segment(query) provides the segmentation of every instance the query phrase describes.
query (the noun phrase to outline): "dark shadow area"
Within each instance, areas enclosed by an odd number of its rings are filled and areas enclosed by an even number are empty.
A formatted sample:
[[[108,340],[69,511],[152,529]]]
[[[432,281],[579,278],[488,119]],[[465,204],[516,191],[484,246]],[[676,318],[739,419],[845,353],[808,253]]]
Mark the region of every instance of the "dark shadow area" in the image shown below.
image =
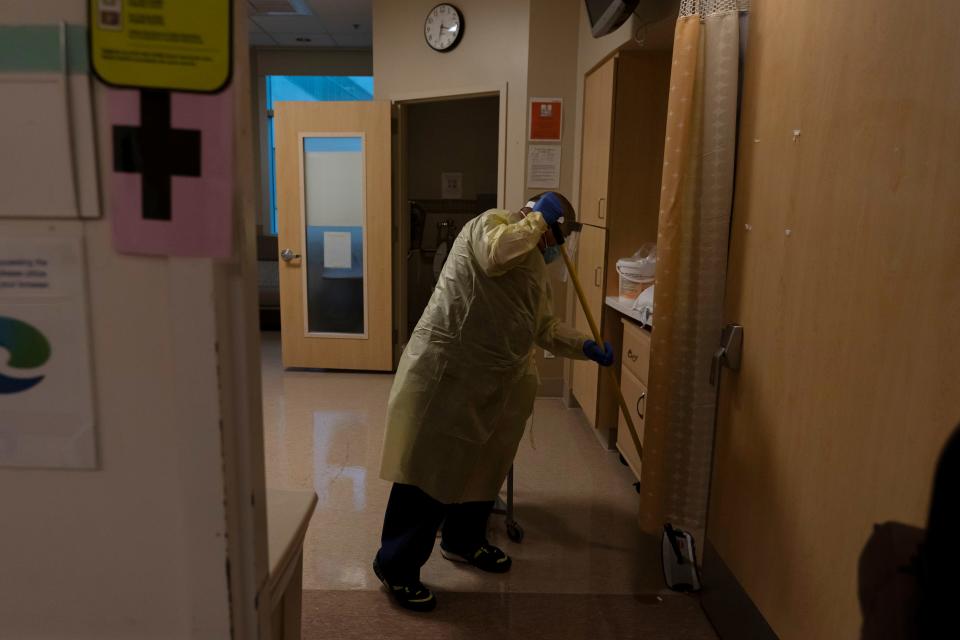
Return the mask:
[[[935,475],[926,530],[896,522],[889,522],[876,526],[861,555],[859,565],[858,592],[863,618],[861,640],[897,640],[939,638],[960,638],[960,621],[955,613],[960,591],[956,585],[960,570],[960,444],[960,426],[948,440],[941,454]]]
[[[382,591],[333,592],[323,591],[308,591],[303,594],[303,638],[336,638],[343,640],[389,637],[393,640],[472,639],[502,638],[524,640],[537,639],[710,640],[717,638],[694,598],[680,595],[609,595],[494,593],[454,593],[438,591],[439,608],[430,614],[412,613],[395,606]]]

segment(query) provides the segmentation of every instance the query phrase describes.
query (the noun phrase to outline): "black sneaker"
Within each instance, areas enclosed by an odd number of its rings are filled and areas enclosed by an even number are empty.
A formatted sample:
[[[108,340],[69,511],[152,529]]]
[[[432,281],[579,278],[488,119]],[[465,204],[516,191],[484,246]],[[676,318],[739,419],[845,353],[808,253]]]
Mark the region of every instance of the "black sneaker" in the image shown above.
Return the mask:
[[[373,563],[373,568],[376,575],[399,605],[407,609],[418,612],[430,612],[436,607],[437,600],[433,593],[418,580],[403,584],[390,584],[385,578],[380,567],[379,562],[375,559]]]
[[[487,572],[496,573],[506,573],[511,569],[512,561],[510,557],[497,547],[488,543],[485,543],[472,552],[464,553],[457,552],[447,549],[441,543],[441,552],[443,557],[451,561],[469,564]]]

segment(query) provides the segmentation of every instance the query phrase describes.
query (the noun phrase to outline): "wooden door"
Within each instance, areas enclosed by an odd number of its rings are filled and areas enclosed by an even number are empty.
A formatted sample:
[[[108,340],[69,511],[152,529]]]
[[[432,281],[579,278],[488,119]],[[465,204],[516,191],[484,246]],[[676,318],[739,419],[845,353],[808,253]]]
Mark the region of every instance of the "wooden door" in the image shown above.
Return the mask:
[[[960,309],[960,183],[955,176],[960,163],[960,65],[956,35],[960,4],[944,4],[935,12],[894,0],[880,0],[867,10],[853,3],[755,2],[746,59],[726,309],[727,319],[745,327],[741,371],[724,371],[721,388],[704,567],[706,586],[725,574],[733,591],[748,595],[775,633],[785,640],[859,638],[858,560],[874,524],[891,520],[924,527],[937,455],[960,416],[960,343],[956,330]],[[746,618],[730,609],[731,599],[706,592],[703,604],[725,637],[770,637],[731,628]],[[890,43],[909,42],[910,55]]]
[[[389,102],[279,102],[275,107],[276,163],[283,365],[293,367],[386,371],[392,369],[391,139]]]
[[[581,222],[600,227],[606,227],[606,221],[615,81],[616,58],[612,58],[585,76],[584,85],[580,204],[578,211]]]
[[[602,315],[604,300],[604,274],[606,234],[605,229],[584,225],[578,240],[577,269],[589,307],[597,322],[602,326]],[[572,391],[591,424],[596,428],[597,400],[599,372],[596,364],[590,361],[574,361],[572,369]],[[591,328],[578,302],[575,306],[575,327],[586,335],[591,335]]]

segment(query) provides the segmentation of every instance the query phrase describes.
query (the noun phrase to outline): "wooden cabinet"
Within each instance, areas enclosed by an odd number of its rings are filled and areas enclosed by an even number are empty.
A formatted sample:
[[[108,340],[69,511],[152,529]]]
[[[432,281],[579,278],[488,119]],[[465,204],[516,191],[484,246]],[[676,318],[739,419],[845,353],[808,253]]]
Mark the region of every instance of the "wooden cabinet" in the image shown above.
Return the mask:
[[[606,339],[620,349],[620,315],[604,311],[604,297],[619,294],[619,281],[615,261],[631,255],[645,243],[656,242],[671,59],[670,52],[621,51],[585,74],[583,89],[583,114],[578,214],[583,226],[577,260],[578,273],[586,291],[589,305]],[[571,391],[604,445],[613,449],[617,438],[619,411],[614,384],[591,362],[575,362],[572,368]],[[582,311],[575,305],[575,328],[589,335],[590,329]]]
[[[613,124],[613,102],[615,87],[615,71],[618,58],[612,58],[586,76],[584,84],[581,183],[579,214],[583,223],[602,227],[606,226],[606,210],[610,164],[611,136]]]
[[[577,269],[588,305],[596,321],[600,322],[604,306],[605,256],[606,232],[601,228],[584,225],[579,237],[577,253]],[[572,369],[572,390],[591,425],[596,427],[598,382],[599,371],[597,365],[591,361],[574,361]],[[575,307],[575,326],[585,334],[591,334],[586,316],[578,303]]]
[[[638,436],[642,445],[644,436],[644,424],[648,399],[647,392],[651,337],[649,333],[638,325],[628,320],[623,320],[623,344],[621,358],[621,390],[638,432]],[[616,444],[617,448],[638,480],[641,478],[641,461],[622,412],[619,416]]]
[[[644,436],[644,424],[647,401],[647,386],[636,378],[629,370],[623,369],[621,383],[621,389],[642,445]],[[641,477],[641,459],[637,452],[624,417],[621,412],[618,426],[616,446],[639,482]]]
[[[648,377],[651,342],[650,333],[634,322],[625,319],[622,320],[623,328],[623,346],[621,362],[625,368],[630,371],[642,382],[647,383]]]

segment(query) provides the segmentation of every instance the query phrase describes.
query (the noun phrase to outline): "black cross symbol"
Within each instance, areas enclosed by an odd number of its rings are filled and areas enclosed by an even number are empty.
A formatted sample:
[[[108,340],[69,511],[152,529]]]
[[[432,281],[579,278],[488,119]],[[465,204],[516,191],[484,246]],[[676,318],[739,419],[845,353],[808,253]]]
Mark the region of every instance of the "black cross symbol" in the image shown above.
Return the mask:
[[[140,127],[113,126],[114,171],[126,173],[140,173],[142,177],[142,215],[144,219],[171,220],[171,176],[199,177],[201,173],[201,132],[197,130],[172,129],[170,115],[171,105],[170,92],[163,90],[140,90]]]

